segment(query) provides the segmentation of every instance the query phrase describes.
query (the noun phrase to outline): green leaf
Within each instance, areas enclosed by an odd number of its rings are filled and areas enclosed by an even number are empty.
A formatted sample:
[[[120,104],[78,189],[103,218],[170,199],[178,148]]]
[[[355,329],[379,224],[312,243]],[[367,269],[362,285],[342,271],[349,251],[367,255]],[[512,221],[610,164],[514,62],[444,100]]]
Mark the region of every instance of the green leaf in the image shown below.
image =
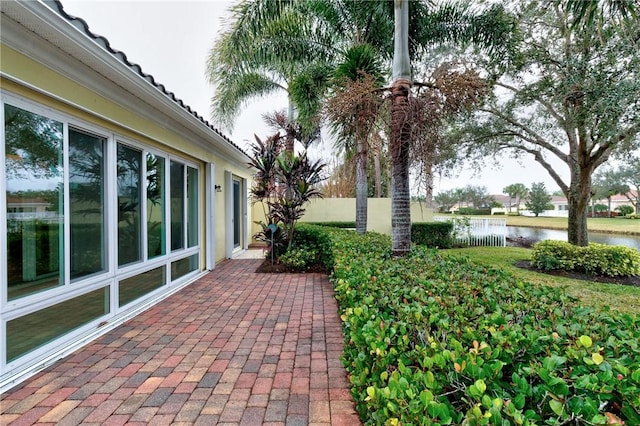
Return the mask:
[[[588,348],[592,346],[592,340],[589,336],[583,335],[578,339],[578,341],[583,347]]]
[[[475,382],[475,385],[479,392],[482,394],[484,393],[486,389],[486,385],[484,381],[485,380],[479,379]]]
[[[604,360],[603,356],[598,353],[599,352],[594,352],[591,357],[593,361],[596,365],[600,365]]]
[[[420,394],[420,399],[423,404],[423,405],[427,406],[429,402],[433,401],[434,399],[434,397],[431,391],[427,390],[423,390]]]
[[[560,416],[564,413],[563,405],[561,402],[555,399],[550,399],[549,404],[551,408],[556,415]]]
[[[375,396],[375,388],[373,386],[369,386],[368,388],[367,386],[366,392],[369,398],[374,398]]]

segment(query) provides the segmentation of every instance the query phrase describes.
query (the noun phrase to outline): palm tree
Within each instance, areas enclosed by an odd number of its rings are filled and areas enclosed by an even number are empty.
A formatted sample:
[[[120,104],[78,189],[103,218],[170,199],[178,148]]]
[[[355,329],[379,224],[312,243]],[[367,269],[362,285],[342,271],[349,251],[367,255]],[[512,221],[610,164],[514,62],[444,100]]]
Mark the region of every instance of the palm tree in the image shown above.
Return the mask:
[[[497,55],[511,46],[509,35],[513,27],[509,19],[504,15],[501,7],[495,6],[478,15],[468,15],[464,7],[452,5],[445,5],[430,13],[425,13],[422,3],[405,0],[394,0],[394,24],[393,82],[391,86],[391,127],[390,148],[392,163],[392,251],[395,256],[402,256],[409,252],[411,231],[409,179],[409,149],[411,144],[410,97],[412,85],[411,56],[428,51],[428,47],[435,42],[473,43],[479,47],[486,49],[489,54]],[[410,3],[414,13],[409,14]],[[410,31],[416,34],[409,37]],[[416,44],[410,46],[410,40]]]
[[[574,19],[572,28],[595,28],[600,27],[603,22],[607,20],[618,20],[623,23],[630,19],[638,19],[638,14],[640,6],[636,0],[563,0],[565,9],[573,15]]]
[[[262,98],[279,91],[286,92],[289,100],[288,121],[292,126],[297,120],[309,135],[316,132],[318,127],[317,114],[319,107],[318,98],[328,74],[327,68],[323,63],[322,43],[310,44],[311,40],[318,36],[311,34],[310,22],[295,6],[297,1],[244,0],[232,8],[231,26],[216,43],[209,54],[207,76],[216,89],[212,102],[213,120],[222,127],[231,129],[238,112],[251,100]],[[291,130],[286,132],[285,150],[293,152],[294,138]],[[298,106],[305,112],[296,118],[295,111]]]
[[[347,50],[344,61],[338,65],[334,73],[335,88],[327,103],[327,115],[332,125],[332,133],[338,137],[336,145],[341,151],[349,153],[354,151],[356,178],[355,186],[356,200],[356,231],[362,234],[366,232],[367,218],[368,180],[367,178],[369,138],[374,134],[374,124],[377,119],[382,101],[381,95],[375,91],[381,87],[383,82],[381,68],[376,51],[368,43],[351,47]]]

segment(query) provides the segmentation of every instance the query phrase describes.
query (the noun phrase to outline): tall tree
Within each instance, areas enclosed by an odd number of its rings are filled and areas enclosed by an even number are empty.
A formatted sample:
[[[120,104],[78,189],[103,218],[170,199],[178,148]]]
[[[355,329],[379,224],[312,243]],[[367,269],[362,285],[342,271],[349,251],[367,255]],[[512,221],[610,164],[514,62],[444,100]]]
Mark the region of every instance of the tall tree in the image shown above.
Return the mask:
[[[415,8],[422,2],[411,2],[407,0],[394,0],[394,44],[391,97],[390,151],[392,164],[392,253],[397,256],[404,256],[410,249],[410,232],[411,228],[409,178],[409,155],[412,138],[411,90],[414,85],[412,77],[411,58],[429,51],[429,47],[436,41],[441,44],[449,41],[457,43],[472,42],[478,47],[485,48],[491,55],[499,53],[498,46],[509,47],[511,26],[508,19],[504,18],[501,7],[495,7],[475,16],[468,14],[466,9],[457,5],[446,5],[433,11]],[[413,27],[416,37],[410,37],[414,43],[410,44],[409,32]],[[410,3],[413,10],[410,15]]]
[[[541,212],[546,211],[554,207],[550,203],[552,199],[551,195],[547,191],[544,183],[540,182],[538,183],[533,183],[529,192],[528,198],[526,204],[527,209],[534,213],[537,218]]]
[[[630,190],[624,194],[633,205],[634,203],[636,214],[640,214],[640,155],[627,158],[626,164],[623,165],[618,172],[618,175],[621,182],[629,187],[633,192]]]
[[[565,9],[575,17],[571,28],[578,29],[593,29],[602,26],[606,21],[615,20],[622,24],[630,23],[631,20],[638,19],[638,12],[640,7],[636,0],[563,0]]]
[[[592,192],[595,200],[607,199],[607,210],[610,217],[612,215],[611,202],[614,195],[622,195],[630,192],[630,188],[620,178],[621,176],[613,169],[605,169],[599,171],[594,175],[593,182],[593,188]]]
[[[487,69],[494,79],[495,93],[475,117],[472,124],[465,128],[470,147],[483,155],[500,151],[531,155],[549,174],[567,197],[569,206],[568,239],[572,244],[584,245],[588,243],[586,216],[591,190],[591,178],[596,169],[613,156],[622,156],[639,148],[640,116],[640,23],[636,20],[622,27],[611,21],[604,21],[596,28],[571,28],[576,18],[557,3],[542,7],[537,1],[518,4],[519,27],[524,36],[518,53],[508,57],[508,62]],[[567,182],[549,157],[554,157],[567,166],[569,178]]]
[[[506,194],[510,197],[510,202],[512,198],[516,200],[516,207],[518,213],[519,211],[519,207],[522,199],[526,198],[528,194],[528,190],[524,184],[520,183],[514,183],[516,184],[511,184],[503,188],[502,192]],[[511,204],[509,207],[509,211],[511,211]]]
[[[207,76],[216,89],[212,101],[212,112],[214,123],[231,130],[238,112],[250,102],[280,91],[285,92],[289,100],[288,123],[293,126],[297,119],[307,134],[316,133],[318,125],[317,116],[320,106],[319,98],[325,87],[329,72],[326,63],[326,44],[320,43],[311,26],[311,22],[296,6],[296,1],[280,0],[244,0],[231,8],[231,17],[228,28],[216,43],[209,54]],[[292,153],[294,143],[293,128],[286,135],[286,150]],[[301,111],[300,116],[296,118],[296,110]]]
[[[334,76],[335,80],[335,87],[326,105],[327,115],[332,126],[333,133],[337,138],[336,146],[343,151],[354,151],[355,155],[356,183],[356,231],[362,234],[366,232],[367,224],[367,213],[368,181],[367,174],[369,151],[369,139],[376,134],[375,123],[378,118],[380,108],[383,100],[379,89],[382,85],[382,67],[378,58],[378,54],[371,45],[365,44],[349,48],[342,63],[337,66]]]

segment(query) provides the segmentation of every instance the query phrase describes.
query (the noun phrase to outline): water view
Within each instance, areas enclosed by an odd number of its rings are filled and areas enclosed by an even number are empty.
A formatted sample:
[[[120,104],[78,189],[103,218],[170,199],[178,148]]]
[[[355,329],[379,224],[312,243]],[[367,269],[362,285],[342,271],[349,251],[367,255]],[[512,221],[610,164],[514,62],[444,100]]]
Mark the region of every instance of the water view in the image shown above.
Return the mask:
[[[567,231],[563,230],[558,230],[539,228],[523,227],[507,226],[507,236],[513,238],[522,237],[538,241],[548,239],[567,241]],[[640,251],[640,236],[634,235],[612,234],[607,233],[589,232],[589,241],[592,242],[614,245],[620,245],[634,248]]]

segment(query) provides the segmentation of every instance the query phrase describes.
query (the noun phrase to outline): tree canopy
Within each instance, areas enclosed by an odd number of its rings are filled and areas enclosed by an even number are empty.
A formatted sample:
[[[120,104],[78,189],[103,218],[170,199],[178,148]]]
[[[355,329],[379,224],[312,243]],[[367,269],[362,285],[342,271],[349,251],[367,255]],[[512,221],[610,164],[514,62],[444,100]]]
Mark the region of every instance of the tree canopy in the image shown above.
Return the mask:
[[[467,143],[469,151],[481,156],[507,151],[515,156],[530,155],[549,173],[569,200],[569,220],[568,239],[573,244],[584,245],[588,243],[586,215],[591,189],[591,178],[596,169],[611,158],[623,156],[639,148],[640,140],[637,136],[640,131],[640,25],[637,20],[623,26],[614,21],[602,21],[600,25],[573,27],[573,23],[580,18],[556,2],[544,8],[535,2],[523,2],[514,7],[522,42],[501,62],[487,61],[485,69],[493,87],[493,94],[474,116],[461,128],[459,134]],[[554,166],[551,157],[567,165],[569,180],[564,180],[561,171]]]

